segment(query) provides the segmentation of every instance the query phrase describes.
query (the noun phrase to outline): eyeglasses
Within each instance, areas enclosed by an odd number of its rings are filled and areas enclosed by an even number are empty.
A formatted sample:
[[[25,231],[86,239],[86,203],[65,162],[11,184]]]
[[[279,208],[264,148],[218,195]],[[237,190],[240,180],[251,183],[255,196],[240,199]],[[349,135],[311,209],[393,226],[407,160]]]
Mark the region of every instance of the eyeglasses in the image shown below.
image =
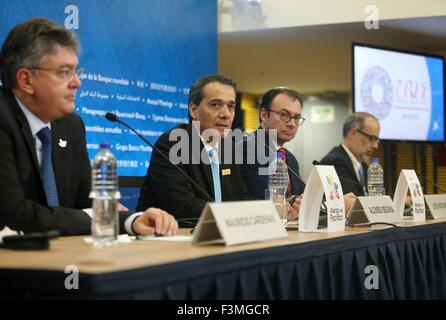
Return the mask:
[[[33,67],[35,68],[27,68],[30,70],[37,70],[51,72],[55,74],[58,78],[64,81],[67,81],[72,79],[75,74],[76,74],[79,79],[84,73],[84,68],[68,69],[70,68],[54,69],[36,67]]]
[[[299,115],[292,116],[287,112],[280,112],[270,109],[266,109],[268,110],[279,115],[281,120],[287,123],[292,119],[296,120],[296,121],[298,125],[302,125],[306,119],[302,117]]]
[[[358,132],[367,138],[368,138],[369,142],[372,143],[380,143],[380,141],[379,137],[376,137],[378,136],[368,134],[356,128],[357,132]]]

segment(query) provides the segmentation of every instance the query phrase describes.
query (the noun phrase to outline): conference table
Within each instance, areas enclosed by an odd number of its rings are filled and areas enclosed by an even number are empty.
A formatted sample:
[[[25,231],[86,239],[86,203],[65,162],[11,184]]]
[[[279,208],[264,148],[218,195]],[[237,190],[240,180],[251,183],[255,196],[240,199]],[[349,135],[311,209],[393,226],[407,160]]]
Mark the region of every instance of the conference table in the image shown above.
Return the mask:
[[[346,231],[329,233],[320,231],[311,233],[300,232],[291,227],[286,238],[227,247],[221,243],[196,246],[189,241],[171,241],[163,237],[132,241],[101,249],[86,243],[84,236],[62,237],[51,241],[50,249],[45,251],[17,251],[0,248],[0,298],[75,299],[280,299],[446,299],[446,218],[421,222],[404,221],[397,227],[382,226],[366,227],[346,227]],[[182,235],[190,235],[190,229],[180,229]]]

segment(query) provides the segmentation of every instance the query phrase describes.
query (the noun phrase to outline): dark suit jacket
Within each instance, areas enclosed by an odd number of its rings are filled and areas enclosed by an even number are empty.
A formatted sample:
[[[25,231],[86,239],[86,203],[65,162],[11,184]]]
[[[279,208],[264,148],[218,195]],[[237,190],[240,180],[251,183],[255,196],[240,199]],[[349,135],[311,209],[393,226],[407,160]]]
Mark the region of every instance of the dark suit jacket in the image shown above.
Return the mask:
[[[35,144],[28,121],[10,91],[0,87],[0,229],[6,226],[14,230],[21,230],[25,232],[32,232],[52,230],[59,230],[64,235],[89,234],[91,221],[87,214],[79,209],[92,207],[89,197],[91,175],[89,161],[85,141],[85,129],[81,118],[73,113],[51,123],[52,145],[52,156],[60,207],[48,207],[44,191],[35,149]],[[65,140],[67,144],[65,148],[58,146],[59,139]],[[121,223],[128,215],[121,216]]]
[[[265,199],[265,190],[268,189],[268,175],[259,175],[259,168],[267,168],[269,163],[265,163],[265,159],[259,159],[258,155],[257,148],[261,148],[266,151],[263,153],[267,158],[271,153],[271,159],[274,159],[275,155],[275,150],[274,146],[270,149],[267,145],[273,145],[269,140],[269,135],[264,136],[267,143],[263,142],[263,137],[258,135],[258,130],[243,139],[243,157],[242,174],[250,196],[257,199]],[[299,175],[299,165],[297,160],[293,154],[286,149],[286,160],[289,171],[289,175],[291,187],[291,194],[298,195],[304,193],[305,185],[295,174]],[[247,145],[255,145],[255,148],[251,148]],[[249,163],[253,161],[248,161],[254,159],[254,163]]]
[[[181,169],[200,186],[202,191],[185,178],[183,174],[177,170],[173,164],[163,159],[157,150],[153,150],[149,168],[143,182],[137,207],[138,211],[154,206],[167,211],[177,218],[199,218],[206,203],[214,200],[214,192],[211,165],[199,161],[201,152],[205,153],[204,146],[201,141],[198,134],[191,124],[181,124],[161,135],[155,145],[168,158],[171,151],[186,158],[177,165]],[[242,179],[239,165],[225,164],[224,153],[224,145],[223,141],[218,149],[222,156],[220,163],[220,177],[222,197],[222,201],[248,200],[249,197]],[[172,130],[181,129],[184,135],[174,141],[169,141],[169,136]],[[194,134],[195,143],[196,147],[192,149],[192,134]],[[178,140],[185,149],[178,149]],[[195,156],[196,164],[190,162]],[[222,175],[224,169],[227,174],[230,169],[230,174]],[[191,157],[186,156],[188,150]],[[208,195],[203,194],[202,190],[207,193]]]
[[[333,165],[339,177],[342,187],[344,194],[352,192],[357,196],[364,196],[364,191],[358,179],[356,174],[352,163],[347,153],[343,147],[340,145],[333,148],[320,162],[320,164],[325,165]],[[367,173],[368,165],[362,162],[363,169],[364,171],[365,185],[367,185]]]

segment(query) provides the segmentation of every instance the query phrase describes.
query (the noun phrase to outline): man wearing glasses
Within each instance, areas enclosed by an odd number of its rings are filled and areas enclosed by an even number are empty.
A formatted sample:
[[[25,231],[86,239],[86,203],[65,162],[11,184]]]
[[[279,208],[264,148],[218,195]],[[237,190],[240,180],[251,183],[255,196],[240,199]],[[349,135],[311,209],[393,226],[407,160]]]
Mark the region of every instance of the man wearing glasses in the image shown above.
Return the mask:
[[[56,230],[63,235],[89,234],[91,222],[89,215],[81,209],[92,207],[89,195],[91,184],[90,165],[86,148],[84,124],[79,116],[74,114],[76,92],[81,85],[77,54],[79,47],[78,40],[74,33],[47,19],[37,18],[23,22],[12,29],[2,47],[0,55],[0,64],[2,87],[0,87],[0,191],[0,231],[6,226],[13,230],[27,232],[38,232]],[[146,234],[156,232],[165,235],[177,233],[178,226],[173,217],[162,210],[152,208],[139,215],[120,214],[120,229],[129,233]]]
[[[380,140],[379,141],[380,125],[378,119],[374,116],[368,113],[362,112],[356,112],[349,116],[346,120],[343,126],[343,140],[342,144],[334,148],[319,162],[324,165],[334,165],[340,180],[344,194],[352,192],[357,196],[364,196],[367,183],[367,172],[368,164],[372,155],[378,148]]]
[[[293,202],[289,212],[289,221],[297,218],[301,200],[300,196],[303,192],[305,187],[304,183],[299,179],[299,168],[298,161],[292,153],[284,148],[284,144],[292,140],[295,136],[300,126],[304,123],[305,119],[301,116],[302,110],[302,99],[297,91],[283,87],[278,87],[270,90],[263,95],[259,109],[259,115],[260,127],[252,134],[246,137],[243,141],[243,152],[244,156],[242,170],[243,177],[251,197],[258,199],[265,199],[265,190],[268,189],[268,175],[261,174],[260,168],[266,168],[277,153],[281,153],[288,167],[290,184],[288,188],[288,197],[298,196]],[[249,146],[255,145],[255,150]],[[261,154],[267,155],[262,159]],[[267,157],[269,161],[265,161]]]

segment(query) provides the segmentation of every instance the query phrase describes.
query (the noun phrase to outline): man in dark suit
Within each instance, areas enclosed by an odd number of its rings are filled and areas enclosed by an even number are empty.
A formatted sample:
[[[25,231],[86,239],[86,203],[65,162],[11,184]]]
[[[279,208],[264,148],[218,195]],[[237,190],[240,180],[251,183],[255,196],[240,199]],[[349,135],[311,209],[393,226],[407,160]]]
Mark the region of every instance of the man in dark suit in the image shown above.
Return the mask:
[[[257,131],[243,139],[243,159],[242,174],[250,195],[254,198],[259,199],[265,199],[265,192],[268,188],[268,175],[259,171],[267,168],[276,155],[276,153],[282,153],[284,159],[288,167],[290,184],[289,186],[288,195],[300,195],[304,192],[305,185],[300,178],[298,161],[292,153],[282,146],[287,142],[291,141],[295,136],[299,128],[303,123],[305,119],[301,116],[302,110],[302,100],[298,92],[289,88],[279,87],[270,90],[264,94],[261,101],[259,112],[260,127]],[[290,210],[289,217],[290,220],[297,218],[301,197],[297,197]],[[276,139],[271,138],[275,135]]]
[[[79,77],[82,71],[78,67],[77,55],[79,44],[75,34],[61,26],[47,19],[38,18],[26,21],[18,25],[11,31],[2,47],[0,58],[2,88],[0,94],[0,201],[2,205],[0,212],[0,230],[6,226],[14,230],[26,232],[57,230],[63,235],[89,234],[91,222],[89,215],[81,209],[92,207],[89,194],[91,185],[90,166],[85,143],[85,129],[81,118],[73,113],[76,91],[81,85]],[[120,215],[121,230],[126,230],[131,233],[146,234],[156,232],[164,234],[172,234],[177,232],[177,224],[171,215],[159,209],[151,209],[146,212],[130,216],[129,212]]]
[[[368,164],[372,155],[379,147],[379,139],[380,127],[378,119],[369,113],[361,112],[357,112],[349,116],[346,120],[343,126],[343,142],[340,146],[335,147],[319,162],[324,165],[334,165],[340,180],[344,194],[345,193],[353,192],[357,196],[364,196],[367,184],[367,172]]]
[[[249,200],[238,165],[233,164],[232,157],[226,157],[226,153],[233,155],[232,141],[227,141],[230,149],[226,148],[225,138],[233,122],[236,105],[235,82],[221,75],[210,75],[198,79],[190,89],[189,98],[189,113],[190,123],[179,125],[161,135],[155,145],[159,150],[153,150],[150,165],[141,188],[137,209],[142,210],[150,206],[156,206],[169,211],[177,218],[198,218],[207,202],[214,202],[242,200]],[[169,162],[162,157],[160,152],[169,158]],[[183,171],[189,178],[185,177],[178,169]]]

